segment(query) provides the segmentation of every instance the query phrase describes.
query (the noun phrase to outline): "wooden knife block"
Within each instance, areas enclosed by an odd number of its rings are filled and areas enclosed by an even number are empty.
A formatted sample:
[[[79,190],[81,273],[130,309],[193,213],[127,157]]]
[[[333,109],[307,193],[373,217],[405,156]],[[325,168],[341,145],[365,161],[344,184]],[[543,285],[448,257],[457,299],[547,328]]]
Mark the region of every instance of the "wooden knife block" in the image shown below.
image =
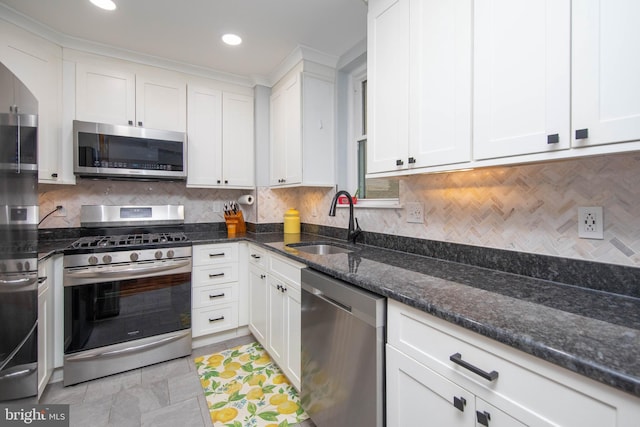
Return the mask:
[[[237,213],[225,214],[224,216],[227,227],[228,235],[234,234],[230,231],[229,227],[230,223],[235,225],[235,234],[241,234],[246,233],[246,225],[243,216],[242,211],[239,209]]]

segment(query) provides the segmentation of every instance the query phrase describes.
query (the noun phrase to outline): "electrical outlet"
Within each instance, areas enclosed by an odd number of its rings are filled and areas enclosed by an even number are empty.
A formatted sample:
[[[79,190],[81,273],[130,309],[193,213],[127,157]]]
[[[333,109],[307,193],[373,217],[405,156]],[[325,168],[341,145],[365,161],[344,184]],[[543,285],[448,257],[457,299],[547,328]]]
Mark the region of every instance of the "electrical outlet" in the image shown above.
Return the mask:
[[[408,223],[424,223],[424,204],[421,202],[412,202],[406,204],[406,208],[407,220]]]
[[[604,230],[603,222],[604,224],[603,207],[578,207],[578,235],[580,238],[595,239],[603,239],[604,237],[603,228]]]
[[[53,216],[58,217],[65,217],[67,216],[67,212],[65,207],[61,205],[57,205],[55,206],[60,208],[58,209],[57,209],[53,215]]]
[[[213,200],[212,208],[212,212],[215,213],[221,213],[222,211],[222,201],[218,200],[214,201]]]

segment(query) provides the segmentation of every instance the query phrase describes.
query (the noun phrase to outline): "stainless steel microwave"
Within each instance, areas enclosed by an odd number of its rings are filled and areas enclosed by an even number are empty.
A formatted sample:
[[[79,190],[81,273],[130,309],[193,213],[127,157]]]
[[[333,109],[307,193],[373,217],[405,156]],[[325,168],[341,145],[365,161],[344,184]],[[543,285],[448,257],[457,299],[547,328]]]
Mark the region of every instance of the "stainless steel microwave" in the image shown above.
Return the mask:
[[[162,179],[185,180],[187,175],[187,164],[186,137],[185,133],[129,126],[104,124],[79,121],[73,121],[74,152],[74,173],[80,176],[130,179]]]

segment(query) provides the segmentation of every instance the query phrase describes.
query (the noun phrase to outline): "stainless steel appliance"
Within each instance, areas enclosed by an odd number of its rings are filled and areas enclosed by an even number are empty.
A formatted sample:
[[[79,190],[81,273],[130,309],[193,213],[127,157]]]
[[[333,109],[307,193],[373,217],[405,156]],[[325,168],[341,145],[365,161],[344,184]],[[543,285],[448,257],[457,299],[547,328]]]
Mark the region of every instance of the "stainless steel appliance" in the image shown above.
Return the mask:
[[[184,207],[170,206],[81,206],[81,224],[91,235],[79,239],[64,251],[64,384],[69,385],[191,354],[191,287],[192,247],[180,226],[184,221]]]
[[[37,178],[37,100],[21,82],[4,65],[0,64],[0,401],[12,400],[37,395],[38,315],[37,295],[38,289],[37,243],[38,207]]]
[[[301,403],[317,427],[382,427],[384,423],[384,355],[386,298],[352,286],[323,274],[307,268],[302,270],[301,276],[302,294],[302,358]]]
[[[129,126],[114,125],[77,121],[73,121],[74,147],[74,173],[81,176],[122,178],[183,180],[187,177],[186,158],[186,138],[185,133]]]

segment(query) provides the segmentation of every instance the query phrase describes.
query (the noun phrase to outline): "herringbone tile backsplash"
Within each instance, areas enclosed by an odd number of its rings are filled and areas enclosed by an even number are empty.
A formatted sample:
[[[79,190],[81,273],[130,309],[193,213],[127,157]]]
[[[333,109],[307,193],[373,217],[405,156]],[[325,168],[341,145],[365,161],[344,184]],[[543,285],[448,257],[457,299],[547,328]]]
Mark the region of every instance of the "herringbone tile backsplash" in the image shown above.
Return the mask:
[[[542,164],[492,168],[446,174],[416,175],[400,179],[400,201],[402,205],[415,201],[424,203],[425,224],[407,223],[406,209],[356,209],[361,228],[367,231],[557,256],[640,267],[640,153],[634,153]],[[246,193],[256,194],[257,203],[243,209],[247,221],[261,223],[282,223],[285,210],[293,206],[300,211],[302,221],[307,223],[347,228],[348,209],[339,209],[335,218],[327,216],[333,190],[325,188],[261,189],[255,191],[191,189],[180,183],[79,180],[76,186],[41,185],[40,190],[41,217],[61,203],[67,210],[67,217],[49,217],[41,224],[42,228],[79,227],[80,205],[88,204],[185,204],[186,223],[223,222],[222,213],[214,211],[214,201],[234,200]],[[604,206],[604,240],[579,239],[577,231],[577,210],[578,206]]]
[[[417,175],[403,178],[400,183],[400,202],[404,205],[408,202],[420,202],[424,204],[425,219],[424,224],[407,223],[406,209],[356,209],[361,228],[368,231],[458,243],[640,267],[640,154],[635,153],[531,165],[491,168],[445,174]],[[346,228],[348,209],[340,209],[335,218],[327,215],[333,189],[278,189],[258,188],[258,222],[282,222],[282,215],[287,207],[295,207],[300,211],[302,222]],[[604,206],[604,240],[578,239],[578,206]]]

